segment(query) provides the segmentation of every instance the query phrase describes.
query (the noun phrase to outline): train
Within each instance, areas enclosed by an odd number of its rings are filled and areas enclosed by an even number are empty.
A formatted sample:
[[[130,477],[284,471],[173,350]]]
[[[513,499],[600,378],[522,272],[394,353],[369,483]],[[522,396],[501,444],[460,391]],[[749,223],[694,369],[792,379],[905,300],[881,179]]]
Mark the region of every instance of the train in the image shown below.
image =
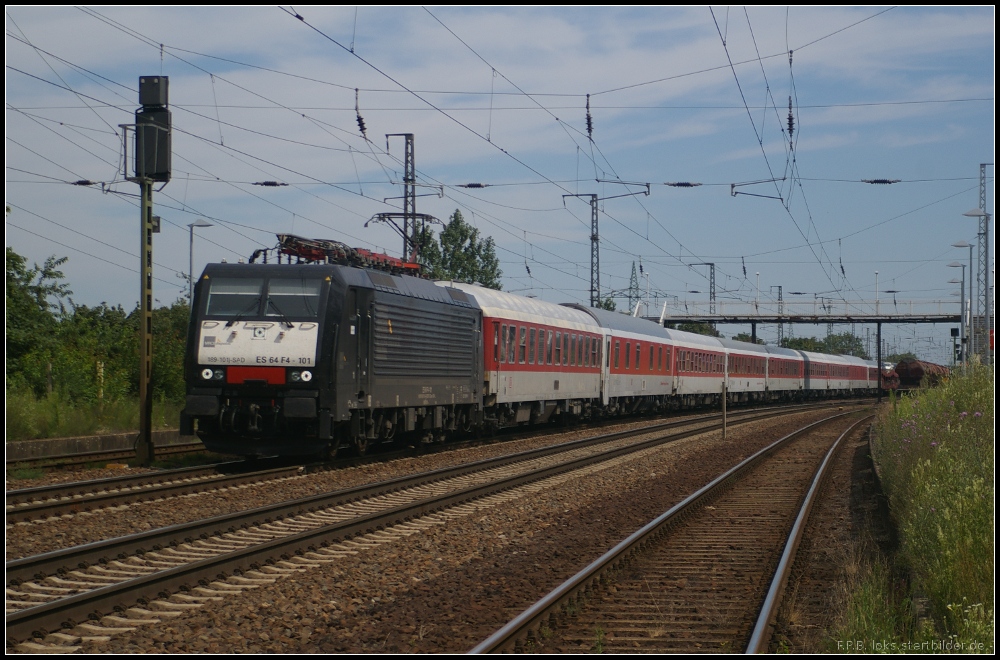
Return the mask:
[[[895,366],[898,382],[897,389],[902,391],[918,389],[922,386],[935,386],[950,373],[950,369],[944,366],[912,358],[904,358]]]
[[[237,263],[209,263],[195,286],[184,366],[187,394],[180,421],[181,435],[197,435],[209,450],[243,456],[312,455],[332,457],[346,447],[362,455],[372,447],[395,443],[436,442],[458,433],[492,433],[501,428],[720,405],[724,394],[732,405],[874,394],[879,386],[879,369],[874,361],[747,343],[667,329],[656,322],[577,304],[556,304],[460,282],[430,280],[415,276],[415,264],[350,248],[341,243],[279,234],[277,263]]]

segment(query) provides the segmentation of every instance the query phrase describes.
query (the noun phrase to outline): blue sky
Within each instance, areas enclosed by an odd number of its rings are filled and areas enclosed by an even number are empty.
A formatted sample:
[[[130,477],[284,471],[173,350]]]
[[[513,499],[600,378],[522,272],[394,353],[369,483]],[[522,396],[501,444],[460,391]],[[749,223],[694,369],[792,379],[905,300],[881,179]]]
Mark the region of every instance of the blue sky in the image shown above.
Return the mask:
[[[195,272],[209,261],[234,260],[275,243],[274,232],[289,232],[399,254],[402,242],[386,225],[363,226],[376,213],[399,210],[402,174],[403,141],[388,133],[414,133],[419,192],[417,210],[445,220],[455,209],[497,244],[505,289],[559,303],[590,301],[590,210],[584,201],[564,195],[650,193],[600,202],[602,293],[627,291],[633,264],[642,264],[641,289],[657,312],[664,301],[707,301],[707,268],[693,264],[714,262],[718,301],[773,301],[780,285],[787,300],[862,305],[876,297],[875,270],[881,300],[947,300],[957,309],[954,261],[968,262],[968,250],[951,248],[956,241],[976,242],[977,221],[961,214],[978,206],[979,163],[988,163],[987,210],[993,211],[995,13],[993,8],[724,8],[506,8],[335,7],[285,8],[6,7],[6,245],[39,264],[49,255],[69,256],[64,269],[78,303],[135,305],[139,293],[137,184],[122,181],[120,124],[133,123],[139,75],[169,75],[174,131],[173,180],[153,198],[164,229],[155,239],[155,298],[168,305],[186,288],[177,274],[189,270],[188,224],[204,217],[215,226],[196,231]],[[894,350],[910,350],[935,361],[948,362],[948,327],[902,325],[883,328]],[[823,336],[826,326],[798,326],[795,335]],[[900,179],[893,185],[867,185],[862,179]],[[762,327],[760,336],[774,342],[777,328]],[[689,189],[663,185],[677,181],[702,183]],[[795,131],[787,135],[790,96]],[[282,187],[254,186],[262,180],[288,183]],[[358,131],[356,103],[369,140]],[[593,132],[586,131],[588,93]],[[744,328],[722,327],[729,336]]]

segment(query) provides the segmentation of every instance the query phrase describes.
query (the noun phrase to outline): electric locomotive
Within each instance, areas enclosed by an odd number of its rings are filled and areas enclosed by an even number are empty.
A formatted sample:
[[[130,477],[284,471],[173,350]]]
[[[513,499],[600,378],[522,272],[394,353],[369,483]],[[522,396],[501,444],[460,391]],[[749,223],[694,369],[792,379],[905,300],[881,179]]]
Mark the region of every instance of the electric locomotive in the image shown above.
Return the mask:
[[[307,257],[304,263],[209,264],[198,281],[193,303],[185,362],[186,406],[181,416],[181,435],[198,435],[209,450],[242,455],[335,455],[340,446],[350,445],[363,454],[370,443],[391,442],[398,432],[418,431],[431,440],[448,430],[466,429],[482,422],[482,316],[475,302],[459,289],[439,286],[430,281],[362,267],[375,265],[405,273],[410,265],[381,255],[362,253],[335,242],[306,240],[281,234],[281,253]]]

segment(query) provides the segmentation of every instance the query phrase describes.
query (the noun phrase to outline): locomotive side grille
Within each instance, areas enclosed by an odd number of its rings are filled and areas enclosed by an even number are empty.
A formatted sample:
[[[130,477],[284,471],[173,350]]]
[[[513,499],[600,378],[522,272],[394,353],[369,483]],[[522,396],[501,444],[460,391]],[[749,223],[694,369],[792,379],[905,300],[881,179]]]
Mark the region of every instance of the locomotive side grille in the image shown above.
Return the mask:
[[[475,357],[474,319],[467,310],[442,305],[432,313],[404,304],[399,304],[382,299],[374,304],[374,374],[381,376],[431,377],[452,377],[467,378],[472,376]]]

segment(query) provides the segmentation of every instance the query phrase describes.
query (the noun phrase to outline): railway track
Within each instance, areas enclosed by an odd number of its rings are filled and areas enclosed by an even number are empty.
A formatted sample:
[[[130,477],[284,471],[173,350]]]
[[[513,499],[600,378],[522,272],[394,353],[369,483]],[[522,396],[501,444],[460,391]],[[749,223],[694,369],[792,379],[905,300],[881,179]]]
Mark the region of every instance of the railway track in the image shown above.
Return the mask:
[[[113,450],[82,452],[56,455],[34,458],[10,459],[6,460],[6,468],[8,472],[17,469],[34,469],[43,468],[64,469],[118,461],[131,461],[136,459],[136,452],[132,449]],[[200,440],[195,442],[157,446],[155,451],[158,460],[169,457],[173,458],[191,454],[208,453],[203,444]]]
[[[95,511],[105,508],[186,495],[300,476],[308,470],[306,466],[289,466],[252,471],[250,463],[238,461],[213,465],[151,472],[134,475],[17,490],[6,493],[6,524],[56,518],[60,516]]]
[[[387,460],[413,454],[412,450],[400,450],[375,457],[341,459],[331,464],[302,464],[280,467],[254,470],[251,462],[237,461],[204,466],[150,472],[89,481],[59,484],[6,492],[5,511],[8,524],[58,518],[60,516],[95,511],[105,508],[211,491],[246,484],[259,484],[271,480],[285,479],[316,471],[368,462]],[[675,428],[681,425],[721,418],[721,413],[712,413],[649,425],[650,430]],[[757,410],[744,410],[729,415],[735,420],[767,414]],[[418,448],[415,453],[444,450],[444,446],[434,445],[429,448]],[[790,408],[771,408],[770,411],[791,410],[808,410],[810,405]],[[462,447],[462,443],[447,448]]]
[[[644,527],[530,607],[472,651],[478,653],[504,651],[578,652],[587,650],[613,653],[766,651],[771,628],[804,523],[826,466],[841,440],[863,420],[859,420],[842,432],[831,423],[843,413],[810,425],[783,438],[734,467]]]
[[[7,562],[7,613],[8,646],[34,638],[46,639],[55,647],[64,648],[67,640],[113,633],[116,628],[139,625],[213,599],[268,583],[284,572],[295,571],[353,552],[352,544],[382,542],[407,535],[427,524],[428,514],[504,496],[503,492],[621,457],[680,438],[717,429],[718,423],[673,422],[698,427],[684,431],[642,431],[644,439],[638,441],[616,434],[587,439],[330,494],[124,537]],[[102,629],[87,620],[103,620]],[[68,635],[54,631],[77,630]]]

